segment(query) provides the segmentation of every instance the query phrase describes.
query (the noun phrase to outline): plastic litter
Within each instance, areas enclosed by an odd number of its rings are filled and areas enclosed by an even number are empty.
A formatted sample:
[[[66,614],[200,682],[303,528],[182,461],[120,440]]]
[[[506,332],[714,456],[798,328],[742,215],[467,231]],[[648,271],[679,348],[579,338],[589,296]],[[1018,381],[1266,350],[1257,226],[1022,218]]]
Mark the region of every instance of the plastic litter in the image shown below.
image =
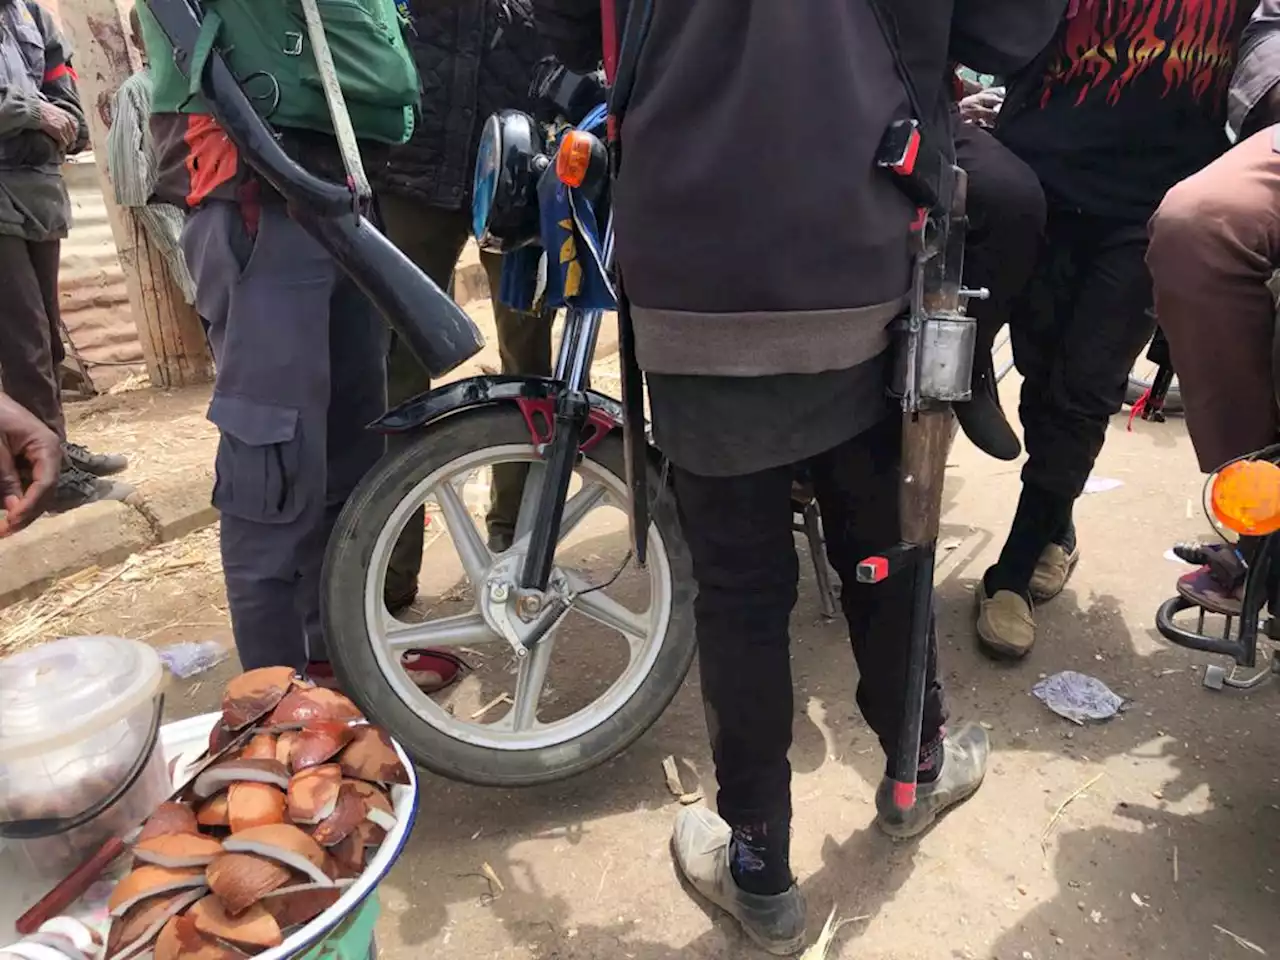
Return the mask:
[[[161,660],[173,675],[181,679],[187,679],[207,671],[227,659],[230,653],[229,649],[215,640],[194,642],[178,642],[160,648],[157,652]]]
[[[1123,481],[1117,479],[1095,476],[1090,476],[1087,481],[1083,493],[1090,494],[1104,493],[1124,486]]]
[[[1075,723],[1082,725],[1088,721],[1100,721],[1112,718],[1123,709],[1125,701],[1098,679],[1075,671],[1062,671],[1039,681],[1032,689],[1032,693],[1057,714]]]

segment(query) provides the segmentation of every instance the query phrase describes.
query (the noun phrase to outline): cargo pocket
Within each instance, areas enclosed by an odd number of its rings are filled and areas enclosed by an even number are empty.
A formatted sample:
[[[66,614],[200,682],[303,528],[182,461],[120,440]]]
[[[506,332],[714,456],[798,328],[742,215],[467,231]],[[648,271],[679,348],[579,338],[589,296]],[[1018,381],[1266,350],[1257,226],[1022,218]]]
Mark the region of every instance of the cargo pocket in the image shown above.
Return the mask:
[[[212,502],[220,512],[245,520],[273,524],[289,523],[299,517],[306,505],[306,490],[301,475],[303,437],[300,430],[298,409],[268,404],[237,397],[214,395],[207,418],[219,428],[221,435],[215,463],[216,474]]]

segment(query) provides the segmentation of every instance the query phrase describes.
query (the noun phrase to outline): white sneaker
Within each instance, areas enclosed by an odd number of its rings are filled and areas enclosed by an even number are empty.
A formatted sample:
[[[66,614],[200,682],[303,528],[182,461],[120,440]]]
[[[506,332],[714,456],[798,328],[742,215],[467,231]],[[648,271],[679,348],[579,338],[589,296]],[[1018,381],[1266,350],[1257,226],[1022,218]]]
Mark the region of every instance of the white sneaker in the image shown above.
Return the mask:
[[[681,810],[675,822],[672,840],[673,853],[680,870],[697,893],[735,918],[754,942],[773,955],[788,956],[798,953],[804,947],[806,912],[803,897],[794,883],[780,895],[761,895],[749,893],[739,888],[730,871],[729,850],[732,832],[728,824],[714,812],[704,807],[688,807]]]

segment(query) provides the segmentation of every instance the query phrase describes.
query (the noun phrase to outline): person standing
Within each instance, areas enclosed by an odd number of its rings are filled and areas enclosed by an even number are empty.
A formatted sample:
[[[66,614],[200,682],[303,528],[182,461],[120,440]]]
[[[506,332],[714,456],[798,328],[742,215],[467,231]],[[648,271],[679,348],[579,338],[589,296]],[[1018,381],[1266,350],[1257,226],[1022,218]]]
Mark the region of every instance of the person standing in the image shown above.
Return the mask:
[[[157,83],[150,125],[158,161],[154,199],[187,211],[181,241],[216,364],[215,385],[207,416],[220,430],[212,503],[219,509],[221,558],[235,642],[242,668],[287,665],[322,684],[334,683],[321,621],[320,578],[330,531],[352,490],[386,450],[381,435],[365,427],[385,412],[387,328],[375,306],[315,238],[292,217],[284,200],[242,157],[201,100],[191,101],[184,76]],[[280,146],[312,174],[339,184],[348,178],[326,105],[323,113],[307,116],[308,126],[278,126]],[[379,104],[400,119],[416,101],[417,79],[407,54],[400,56],[371,21],[345,20],[345,41],[401,72]],[[431,690],[457,677],[457,663],[412,649],[401,660],[408,679]],[[145,2],[138,11],[151,64],[158,70],[163,56],[172,64],[174,52]],[[265,68],[301,70],[297,57],[267,44]],[[359,145],[369,166],[386,155],[383,141],[362,140]],[[235,22],[247,21],[242,6]]]
[[[131,486],[105,478],[128,467],[124,456],[92,453],[82,445],[67,442],[58,368],[66,353],[62,343],[58,285],[61,241],[70,229],[71,203],[60,168],[65,158],[86,148],[89,135],[77,94],[70,49],[48,13],[34,0],[0,0],[0,277],[4,278],[5,294],[0,300],[0,379],[6,392],[60,437],[65,455],[50,505],[52,510],[66,510],[99,500],[122,500],[132,492]]]
[[[387,330],[376,309],[319,243],[291,217],[283,200],[245,161],[200,100],[191,104],[185,89],[163,91],[157,78],[155,109],[150,120],[157,162],[154,198],[186,212],[181,247],[195,284],[197,312],[208,322],[208,337],[216,365],[216,380],[207,416],[219,430],[212,503],[219,509],[221,558],[235,643],[243,669],[285,664],[300,672],[329,671],[320,615],[320,574],[329,533],[349,493],[385,451],[382,437],[364,427],[385,411]],[[314,174],[342,183],[346,175],[333,134],[292,127],[278,130],[283,148]],[[145,2],[139,10],[150,63],[174,56]]]
[[[1020,658],[1031,652],[1035,639],[1034,605],[1059,595],[1080,558],[1072,512],[1104,443],[1109,419],[1121,409],[1130,368],[1154,331],[1151,282],[1146,266],[1147,222],[1169,188],[1214,160],[1226,147],[1227,95],[1241,33],[1257,3],[1246,0],[1072,0],[1057,35],[1034,65],[1013,78],[996,126],[996,136],[1039,176],[1049,204],[1045,237],[1033,277],[1011,308],[1010,325],[1015,360],[1023,378],[1020,411],[1027,453],[1021,494],[1003,550],[975,590],[978,645],[993,657]]]
[[[798,586],[790,490],[797,468],[807,468],[822,512],[828,555],[844,585],[841,598],[858,667],[857,705],[887,752],[894,750],[904,715],[912,582],[905,576],[874,585],[857,582],[856,565],[900,540],[901,414],[886,398],[890,357],[887,327],[900,313],[910,286],[913,204],[875,160],[890,122],[913,117],[948,156],[952,129],[948,59],[1006,73],[1042,49],[1061,13],[1060,3],[927,1],[911,5],[909,29],[882,0],[788,3],[771,0],[652,0],[649,33],[637,55],[636,86],[620,125],[623,161],[613,197],[620,271],[630,300],[638,361],[647,378],[656,444],[671,461],[678,509],[698,588],[695,610],[702,692],[718,782],[717,811],[689,806],[678,815],[671,840],[677,866],[699,895],[737,918],[749,936],[773,954],[797,953],[804,943],[805,906],[790,869],[792,692],[788,630]],[[914,837],[981,786],[990,749],[983,727],[973,722],[948,731],[933,630],[918,766],[918,803],[904,820],[894,810],[888,773],[876,793],[878,827],[896,838]],[[539,15],[565,66],[582,72],[595,66],[601,46],[600,4],[591,0],[538,0]]]
[[[475,164],[482,127],[489,115],[501,109],[532,110],[530,86],[545,49],[534,24],[529,0],[408,0],[411,17],[410,43],[423,80],[423,112],[409,143],[390,152],[389,163],[374,176],[379,211],[387,236],[442,288],[447,288],[471,231],[471,201]],[[505,306],[499,298],[502,255],[483,251],[480,259],[489,281],[503,374],[550,375],[552,310],[530,315]],[[385,592],[387,605],[393,613],[408,607],[416,597],[422,556],[424,518],[420,509],[407,523],[389,563]],[[516,463],[495,467],[487,522],[490,549],[499,554],[510,547],[523,486],[524,469]],[[394,339],[388,355],[388,399],[393,406],[429,389],[429,377],[402,343]]]

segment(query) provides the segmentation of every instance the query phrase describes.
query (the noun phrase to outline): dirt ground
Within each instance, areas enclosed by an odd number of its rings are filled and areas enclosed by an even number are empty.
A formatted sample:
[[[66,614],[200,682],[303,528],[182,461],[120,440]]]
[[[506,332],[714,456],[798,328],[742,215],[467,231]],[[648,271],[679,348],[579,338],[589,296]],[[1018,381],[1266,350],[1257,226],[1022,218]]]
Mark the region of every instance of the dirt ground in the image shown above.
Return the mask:
[[[811,567],[802,549],[802,592],[793,619],[793,671],[796,690],[793,865],[809,904],[812,935],[832,909],[846,920],[828,956],[848,960],[1207,958],[1229,960],[1279,954],[1280,756],[1269,726],[1280,718],[1274,685],[1246,694],[1209,692],[1199,682],[1206,657],[1168,646],[1154,633],[1153,614],[1182,568],[1163,557],[1171,543],[1208,533],[1200,511],[1200,483],[1182,423],[1137,424],[1131,434],[1118,417],[1094,475],[1123,485],[1082,498],[1076,514],[1084,558],[1066,593],[1039,611],[1039,645],[1024,664],[994,665],[974,649],[972,580],[993,560],[1018,494],[1018,466],[987,461],[961,440],[952,453],[938,584],[941,657],[953,717],[985,721],[996,749],[983,791],[914,844],[893,844],[873,829],[873,795],[883,758],[852,703],[856,676],[842,623],[821,621]],[[664,717],[627,754],[571,782],[514,792],[466,787],[424,774],[418,824],[405,854],[383,888],[379,943],[386,960],[432,957],[507,960],[683,960],[758,956],[731,923],[691,901],[677,880],[666,845],[677,803],[663,781],[662,758],[689,760],[714,794],[695,670]],[[194,639],[230,640],[212,530],[109,570],[89,572],[35,601],[0,612],[0,635],[25,643],[61,633],[120,633],[160,645]],[[104,449],[129,436],[162,429],[171,449],[208,443],[199,394],[109,397],[73,427],[75,437]],[[1050,713],[1029,694],[1038,677],[1068,668],[1095,675],[1131,701],[1126,713],[1105,725],[1076,727]],[[167,709],[175,717],[209,710],[234,666],[230,661],[190,681],[173,683]],[[140,458],[138,471],[182,468],[159,449]],[[593,557],[620,542],[596,537]],[[499,892],[482,873],[486,863],[503,883]],[[1015,407],[1012,384],[1006,384],[1006,409]]]

